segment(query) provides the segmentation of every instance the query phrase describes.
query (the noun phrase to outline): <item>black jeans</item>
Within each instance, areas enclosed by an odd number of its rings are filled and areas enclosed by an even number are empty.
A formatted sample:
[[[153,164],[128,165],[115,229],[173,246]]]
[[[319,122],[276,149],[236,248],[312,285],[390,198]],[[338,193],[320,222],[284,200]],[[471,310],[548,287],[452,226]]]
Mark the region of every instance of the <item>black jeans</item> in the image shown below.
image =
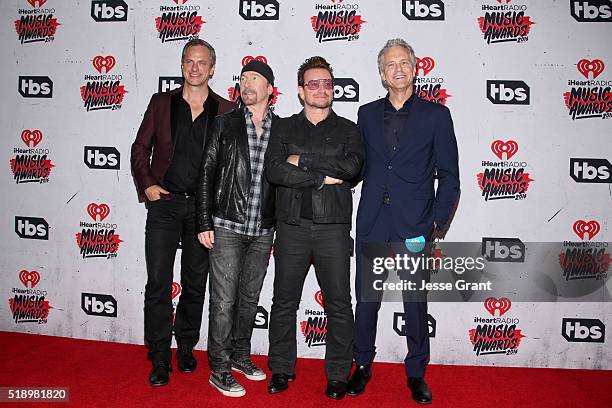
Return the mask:
[[[240,234],[224,228],[216,228],[214,233],[215,243],[211,251],[210,294],[208,347],[209,364],[212,371],[231,371],[231,359],[239,360],[250,357],[252,333],[260,294],[269,261],[273,237],[273,233],[256,237]]]
[[[350,271],[350,257],[352,243],[350,237],[350,224],[314,224],[309,220],[302,219],[299,226],[279,222],[274,249],[275,270],[273,302],[270,319],[268,364],[273,374],[294,374],[297,354],[296,337],[296,313],[299,307],[305,278],[312,261],[322,293],[324,307],[327,314],[327,329],[325,363],[327,379],[346,382],[350,371],[352,360],[353,324],[353,312],[351,302]]]
[[[149,358],[153,361],[171,361],[170,348],[173,328],[178,345],[189,347],[194,347],[199,340],[209,262],[208,252],[197,240],[195,226],[195,198],[171,194],[170,198],[147,203],[148,212],[146,221],[145,250],[147,273],[144,310],[145,320],[145,339],[149,346]],[[179,243],[181,243],[181,283],[182,289],[173,326],[172,289],[174,261]]]

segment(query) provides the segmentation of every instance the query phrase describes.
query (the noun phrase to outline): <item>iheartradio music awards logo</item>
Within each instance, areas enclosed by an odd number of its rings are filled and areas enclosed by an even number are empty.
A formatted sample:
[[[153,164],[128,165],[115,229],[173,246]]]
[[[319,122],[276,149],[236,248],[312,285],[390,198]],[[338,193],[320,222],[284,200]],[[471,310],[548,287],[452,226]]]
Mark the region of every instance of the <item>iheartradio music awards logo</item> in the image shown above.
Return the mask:
[[[327,328],[327,316],[325,310],[318,310],[306,309],[304,313],[306,318],[306,320],[301,321],[300,326],[302,334],[305,342],[308,347],[323,346],[326,344]],[[321,289],[315,293],[314,298],[317,303],[324,309],[324,306]]]
[[[174,325],[176,310],[182,289],[181,285],[177,282],[173,282],[172,285],[171,290],[171,294],[173,313],[173,323]]]
[[[21,270],[18,276],[25,289],[13,287],[12,291],[13,297],[9,299],[9,304],[13,319],[17,323],[31,323],[46,324],[50,309],[52,309],[47,298],[47,291],[37,287],[41,279],[40,273],[36,271]]]
[[[601,224],[596,220],[576,220],[572,227],[573,233],[582,240],[578,242],[563,241],[564,252],[559,255],[559,263],[566,281],[575,280],[605,280],[612,263],[612,258],[609,252],[605,251],[608,247],[608,242],[598,242],[592,240],[601,232]]]
[[[491,200],[507,199],[522,200],[526,198],[530,183],[535,180],[530,178],[530,174],[526,172],[527,163],[523,161],[510,161],[510,159],[516,155],[519,149],[518,143],[513,140],[504,141],[500,140],[494,140],[491,145],[491,151],[501,161],[496,161],[482,160],[483,172],[477,174],[478,185],[485,202]]]
[[[80,232],[76,234],[76,242],[83,259],[90,258],[108,258],[106,259],[116,258],[120,244],[122,241],[117,232],[117,224],[109,223],[108,221],[104,222],[109,215],[111,211],[110,207],[106,204],[91,203],[86,207],[86,212],[94,222],[85,221],[81,221],[79,225],[82,228]]]
[[[240,96],[240,75],[233,75],[232,82],[234,82],[233,86],[228,87],[228,99],[232,102],[236,103]],[[242,66],[244,66],[253,60],[258,60],[267,64],[268,62],[267,58],[261,55],[259,56],[244,56],[241,62]],[[278,90],[278,87],[274,86],[273,89],[273,93],[272,97],[269,102],[270,107],[273,109],[277,102],[278,96],[284,94]]]
[[[155,18],[155,24],[158,36],[162,43],[184,40],[189,40],[198,38],[203,24],[207,22],[198,13],[200,9],[200,5],[185,5],[189,0],[171,0],[176,4],[172,6],[166,5],[160,5],[160,9],[161,15]]]
[[[612,80],[607,80],[600,78],[605,68],[605,63],[600,59],[581,59],[576,65],[577,69],[586,80],[568,80],[568,85],[572,88],[563,94],[565,104],[569,114],[573,120],[591,118],[598,118],[607,119],[612,118],[612,96],[610,88],[612,85]]]
[[[315,5],[315,11],[317,15],[310,17],[312,28],[319,43],[331,41],[354,41],[358,39],[362,28],[362,24],[366,22],[359,13],[359,5],[356,3],[345,3],[344,0],[330,0],[331,3],[319,3]]]
[[[39,42],[53,42],[57,28],[60,24],[55,16],[55,8],[41,8],[48,0],[29,0],[25,1],[21,1],[28,4],[33,8],[23,8],[18,10],[18,19],[14,22],[16,33],[21,44]]]
[[[478,325],[469,331],[470,342],[472,343],[474,353],[478,356],[497,354],[510,355],[514,355],[518,353],[522,338],[526,337],[517,327],[519,323],[519,319],[515,317],[510,317],[505,314],[509,311],[512,305],[511,300],[507,298],[498,298],[491,297],[484,300],[484,308],[492,317],[475,316],[474,321]]]
[[[83,105],[87,111],[102,110],[116,110],[121,109],[124,97],[128,92],[125,87],[121,82],[122,78],[122,74],[109,74],[116,64],[116,59],[112,56],[98,56],[93,57],[92,64],[99,75],[92,75],[86,74],[84,77],[86,84],[80,87],[81,96],[84,103]]]
[[[415,91],[416,95],[425,100],[444,105],[446,105],[447,99],[452,96],[448,94],[447,89],[443,88],[444,84],[444,78],[442,77],[429,76],[429,75],[436,65],[435,60],[430,57],[416,57],[416,64]]]
[[[48,183],[52,168],[56,166],[50,161],[49,156],[50,152],[48,148],[37,148],[43,139],[43,134],[39,129],[31,130],[27,129],[22,131],[21,135],[21,139],[27,148],[17,147],[13,148],[14,157],[10,161],[11,172],[13,173],[13,177],[17,184],[28,183]]]
[[[484,39],[488,44],[506,42],[513,42],[520,43],[528,41],[531,27],[534,23],[530,16],[526,15],[527,9],[527,5],[517,4],[509,4],[511,0],[497,0],[498,4],[491,5],[487,4],[482,4],[482,10],[486,14],[478,18],[478,23]]]

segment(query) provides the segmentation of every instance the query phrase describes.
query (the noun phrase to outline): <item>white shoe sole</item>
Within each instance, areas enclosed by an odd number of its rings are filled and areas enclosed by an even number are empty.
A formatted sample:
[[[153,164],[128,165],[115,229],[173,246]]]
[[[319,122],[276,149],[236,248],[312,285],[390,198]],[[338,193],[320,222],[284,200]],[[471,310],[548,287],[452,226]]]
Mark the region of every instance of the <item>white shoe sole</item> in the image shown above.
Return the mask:
[[[224,390],[217,386],[212,380],[213,379],[209,379],[209,383],[215,388],[223,395],[229,397],[241,397],[245,395],[246,394],[246,390],[238,391],[230,391]]]
[[[231,367],[232,370],[238,372],[242,374],[248,379],[254,381],[262,381],[266,380],[267,377],[265,373],[263,373],[263,375],[256,376],[254,375],[250,375],[237,368],[233,367]]]

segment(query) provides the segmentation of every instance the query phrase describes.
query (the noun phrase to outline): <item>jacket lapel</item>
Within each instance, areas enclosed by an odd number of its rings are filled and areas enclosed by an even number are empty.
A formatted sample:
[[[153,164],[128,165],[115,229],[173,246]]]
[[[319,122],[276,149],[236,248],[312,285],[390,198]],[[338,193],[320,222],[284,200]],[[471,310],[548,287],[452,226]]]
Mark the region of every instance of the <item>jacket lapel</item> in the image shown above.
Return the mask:
[[[375,148],[379,153],[385,157],[389,157],[389,153],[386,147],[384,137],[384,105],[385,103],[384,98],[378,101],[372,111],[371,118],[372,119],[370,127],[373,131],[369,132],[370,136],[369,144]]]

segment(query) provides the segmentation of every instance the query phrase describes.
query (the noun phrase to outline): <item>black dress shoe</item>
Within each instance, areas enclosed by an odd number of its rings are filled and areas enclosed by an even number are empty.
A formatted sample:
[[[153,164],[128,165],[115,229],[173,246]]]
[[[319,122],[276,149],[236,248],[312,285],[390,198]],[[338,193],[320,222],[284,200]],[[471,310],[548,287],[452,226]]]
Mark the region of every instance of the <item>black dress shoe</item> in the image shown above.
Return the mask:
[[[171,371],[171,367],[169,363],[164,361],[154,362],[149,378],[149,382],[151,386],[162,386],[168,384],[169,380],[169,374]]]
[[[411,391],[413,400],[420,404],[430,404],[432,401],[432,394],[423,377],[408,377],[408,385]]]
[[[351,396],[355,396],[359,395],[363,393],[371,377],[371,364],[363,366],[358,366],[349,381],[347,389],[347,394]]]
[[[338,400],[343,399],[347,391],[347,383],[335,380],[331,380],[327,382],[326,395],[331,398]]]
[[[296,380],[295,374],[291,375],[283,374],[273,374],[270,381],[268,385],[268,390],[270,394],[278,393],[284,391],[288,389],[288,382]]]
[[[197,365],[197,361],[194,356],[192,348],[179,346],[176,353],[178,369],[182,372],[186,373],[190,373],[196,370]]]

